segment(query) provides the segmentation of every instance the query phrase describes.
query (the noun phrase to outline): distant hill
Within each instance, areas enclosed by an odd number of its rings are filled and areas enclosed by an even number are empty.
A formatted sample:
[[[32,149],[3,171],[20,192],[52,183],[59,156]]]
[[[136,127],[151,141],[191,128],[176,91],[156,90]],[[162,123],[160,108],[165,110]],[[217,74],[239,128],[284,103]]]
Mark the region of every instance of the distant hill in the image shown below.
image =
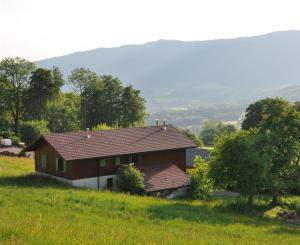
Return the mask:
[[[149,111],[154,112],[177,107],[195,108],[203,106],[232,103],[247,103],[255,98],[270,94],[270,91],[284,91],[284,96],[297,98],[300,93],[295,92],[291,87],[300,85],[300,31],[286,31],[284,32],[276,32],[260,36],[221,40],[182,42],[184,41],[161,40],[140,45],[130,45],[113,48],[103,48],[37,61],[36,64],[43,67],[49,68],[55,65],[59,66],[66,76],[73,68],[81,66],[87,67],[101,74],[111,74],[118,77],[127,84],[131,84],[142,91],[143,95],[147,98]]]

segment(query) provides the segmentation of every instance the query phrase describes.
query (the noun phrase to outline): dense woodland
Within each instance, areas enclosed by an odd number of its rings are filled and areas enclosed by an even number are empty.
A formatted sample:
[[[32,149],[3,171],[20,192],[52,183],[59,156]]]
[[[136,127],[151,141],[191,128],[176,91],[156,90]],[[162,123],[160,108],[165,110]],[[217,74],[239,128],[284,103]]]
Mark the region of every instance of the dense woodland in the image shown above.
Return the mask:
[[[131,86],[123,86],[119,79],[108,75],[99,75],[92,71],[86,68],[75,68],[65,81],[58,67],[54,67],[50,69],[37,68],[31,61],[16,57],[18,58],[5,58],[0,63],[0,129],[2,137],[11,137],[17,141],[19,137],[27,143],[31,142],[37,133],[56,132],[77,131],[81,129],[93,128],[100,124],[112,127],[130,127],[144,124],[147,114],[146,115],[145,99],[140,96],[140,91],[135,89]],[[63,92],[61,88],[66,83],[70,84],[73,88],[73,92]]]

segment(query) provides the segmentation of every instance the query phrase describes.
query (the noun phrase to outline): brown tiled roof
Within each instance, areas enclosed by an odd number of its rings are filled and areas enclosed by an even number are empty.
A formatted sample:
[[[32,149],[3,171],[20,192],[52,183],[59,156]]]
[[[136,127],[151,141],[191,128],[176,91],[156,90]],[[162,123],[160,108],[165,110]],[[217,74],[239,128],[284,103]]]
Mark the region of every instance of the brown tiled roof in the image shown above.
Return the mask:
[[[144,166],[146,165],[137,166],[144,175],[145,191],[148,192],[172,189],[189,185],[190,179],[189,175],[188,175],[182,170],[176,166],[171,164],[153,164]]]
[[[118,155],[146,152],[165,150],[171,149],[188,148],[196,147],[196,144],[171,125],[167,125],[165,130],[161,127],[154,126],[135,128],[126,128],[107,130],[84,132],[86,131],[65,133],[54,133],[42,135],[40,138],[25,149],[27,151],[36,150],[40,143],[45,140],[66,160],[84,159]]]

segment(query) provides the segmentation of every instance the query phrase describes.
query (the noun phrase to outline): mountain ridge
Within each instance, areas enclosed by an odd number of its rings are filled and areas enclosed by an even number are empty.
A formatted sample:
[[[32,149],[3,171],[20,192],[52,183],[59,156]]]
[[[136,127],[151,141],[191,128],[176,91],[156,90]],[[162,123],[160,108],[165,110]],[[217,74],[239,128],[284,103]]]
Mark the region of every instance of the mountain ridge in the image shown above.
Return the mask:
[[[140,44],[123,45],[119,47],[105,48],[99,48],[46,59],[34,62],[39,66],[49,68],[55,65],[59,66],[66,77],[72,69],[82,66],[90,68],[100,74],[111,74],[117,77],[126,84],[131,84],[142,91],[142,95],[146,97],[148,107],[150,112],[168,109],[175,107],[184,107],[193,108],[206,105],[228,103],[238,103],[242,100],[249,101],[273,90],[283,89],[287,87],[300,85],[300,31],[286,31],[274,32],[258,36],[198,41],[159,40]]]

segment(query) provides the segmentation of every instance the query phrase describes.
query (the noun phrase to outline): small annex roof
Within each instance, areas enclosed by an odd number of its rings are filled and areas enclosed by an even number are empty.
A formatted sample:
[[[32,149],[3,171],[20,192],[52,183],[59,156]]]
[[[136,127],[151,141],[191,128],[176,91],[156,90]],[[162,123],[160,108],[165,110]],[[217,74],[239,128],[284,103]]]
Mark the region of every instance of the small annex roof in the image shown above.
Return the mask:
[[[87,131],[63,133],[53,133],[42,135],[23,151],[34,151],[45,141],[51,145],[58,154],[66,160],[74,160],[94,158],[129,154],[156,151],[185,148],[193,148],[198,146],[195,143],[183,134],[177,129],[171,125],[164,126],[154,126],[134,128],[124,128],[107,130],[93,131]]]
[[[154,164],[137,166],[137,167],[144,175],[145,192],[161,191],[171,189],[176,189],[176,188],[188,186],[190,182],[190,177],[185,172],[175,165],[169,164],[158,164]]]

